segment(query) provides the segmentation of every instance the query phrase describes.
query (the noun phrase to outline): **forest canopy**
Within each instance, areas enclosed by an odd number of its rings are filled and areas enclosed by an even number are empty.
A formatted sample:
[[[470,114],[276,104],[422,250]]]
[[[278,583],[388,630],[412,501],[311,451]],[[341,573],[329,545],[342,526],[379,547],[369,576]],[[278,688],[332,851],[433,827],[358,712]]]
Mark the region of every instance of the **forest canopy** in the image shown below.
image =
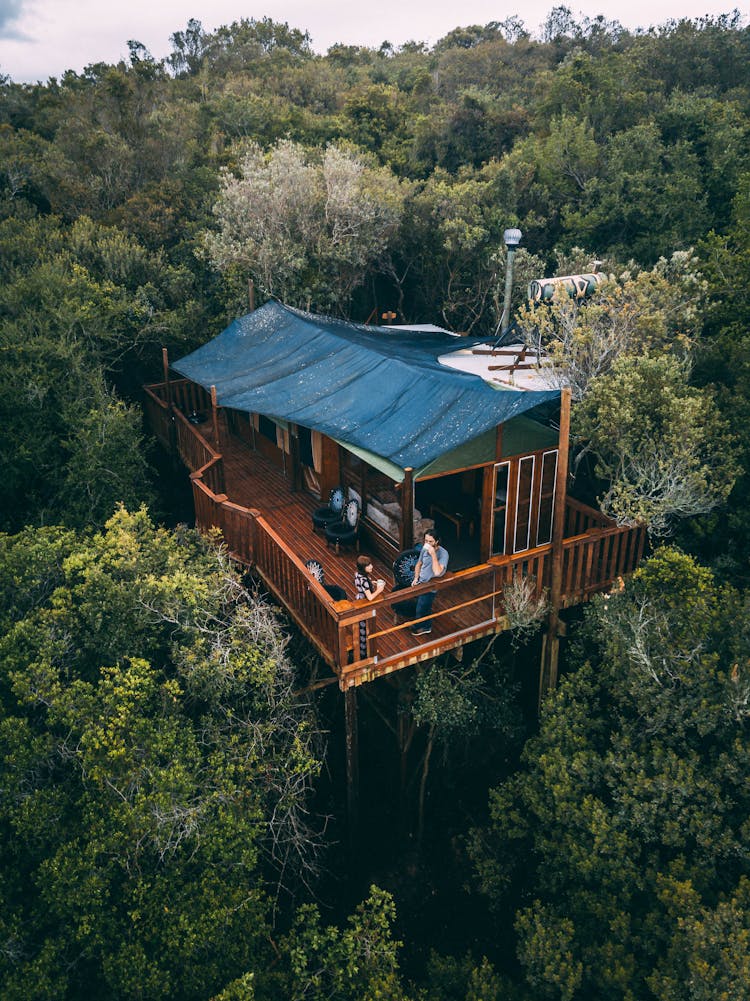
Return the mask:
[[[175,31],[165,60],[130,40],[129,58],[25,85],[0,74],[0,783],[0,994],[9,999],[136,998],[489,1001],[679,1001],[745,997],[750,976],[750,863],[748,727],[750,639],[745,625],[750,587],[750,31],[739,11],[632,31],[602,16],[581,19],[557,5],[536,35],[519,18],[455,28],[434,45],[333,46],[320,56],[306,32],[267,18],[245,18],[209,32],[194,18]],[[521,701],[535,666],[536,620],[516,644],[415,672],[414,690],[398,692],[399,739],[422,752],[419,832],[374,845],[346,890],[344,849],[325,833],[335,779],[322,700],[298,695],[310,655],[217,543],[183,526],[175,474],[142,424],[142,384],[161,378],[162,348],[174,359],[195,349],[248,309],[249,294],[364,322],[389,314],[494,339],[502,316],[508,226],[522,230],[511,295],[515,335],[548,357],[550,379],[574,391],[572,474],[593,484],[602,509],[621,524],[648,523],[653,549],[635,577],[571,617],[562,682],[537,719]],[[529,280],[598,270],[606,279],[590,301],[526,302]],[[370,719],[383,714],[373,693]]]

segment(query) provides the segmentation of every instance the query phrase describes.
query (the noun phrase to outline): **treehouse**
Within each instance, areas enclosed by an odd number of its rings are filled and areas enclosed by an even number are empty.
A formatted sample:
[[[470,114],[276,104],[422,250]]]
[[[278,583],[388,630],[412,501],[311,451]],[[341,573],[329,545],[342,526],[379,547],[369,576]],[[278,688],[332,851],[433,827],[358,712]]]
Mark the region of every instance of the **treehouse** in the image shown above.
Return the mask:
[[[146,406],[152,428],[165,446],[179,455],[191,475],[197,528],[219,530],[232,556],[253,570],[317,649],[343,690],[449,651],[512,626],[508,595],[521,582],[528,597],[548,599],[553,623],[559,610],[586,599],[636,568],[645,540],[640,527],[619,527],[567,492],[568,396],[536,379],[521,347],[496,349],[434,327],[371,327],[313,315],[272,302],[233,323],[214,339],[170,367],[165,353],[163,382],[146,387]],[[428,529],[439,534],[451,557],[446,576],[408,591],[410,600],[422,590],[437,590],[429,636],[413,636],[403,590],[397,590],[401,570]],[[387,581],[386,591],[374,601],[354,601],[353,577],[358,550],[373,556],[376,577]],[[336,543],[312,517],[327,506],[332,493],[352,518]],[[366,622],[366,655],[359,642],[362,621]]]

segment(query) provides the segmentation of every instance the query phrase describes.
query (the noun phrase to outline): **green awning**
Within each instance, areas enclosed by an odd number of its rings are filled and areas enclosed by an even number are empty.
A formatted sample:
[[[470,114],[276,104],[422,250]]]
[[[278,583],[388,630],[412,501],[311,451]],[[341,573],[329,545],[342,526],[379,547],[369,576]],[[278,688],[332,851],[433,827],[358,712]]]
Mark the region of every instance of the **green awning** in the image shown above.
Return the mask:
[[[449,474],[457,470],[479,466],[495,461],[496,439],[496,428],[492,429],[447,452],[414,472],[414,480]],[[504,423],[502,433],[502,459],[539,450],[557,448],[558,436],[554,430],[530,418],[520,416]],[[385,458],[367,450],[336,439],[340,445],[359,458],[388,477],[394,482],[403,482],[405,472],[398,466]]]

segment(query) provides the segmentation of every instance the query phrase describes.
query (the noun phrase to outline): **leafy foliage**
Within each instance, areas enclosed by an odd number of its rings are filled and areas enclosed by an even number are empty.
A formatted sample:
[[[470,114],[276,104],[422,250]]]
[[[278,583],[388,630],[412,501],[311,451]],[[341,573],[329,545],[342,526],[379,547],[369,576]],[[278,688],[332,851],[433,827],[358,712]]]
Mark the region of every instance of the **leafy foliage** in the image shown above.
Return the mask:
[[[670,533],[675,518],[705,514],[725,501],[739,472],[728,422],[722,419],[709,388],[701,390],[690,385],[689,352],[695,342],[701,316],[700,297],[707,290],[692,253],[675,253],[669,261],[662,259],[651,269],[609,278],[591,301],[580,302],[558,288],[552,303],[531,304],[520,311],[519,326],[524,342],[544,360],[540,367],[546,381],[571,388],[576,405],[571,423],[580,444],[575,466],[590,452],[596,457],[596,475],[606,486],[599,500],[602,510],[621,524],[645,523],[655,537]]]
[[[517,18],[454,29],[435,45],[335,46],[316,56],[306,32],[269,19],[243,19],[209,32],[194,18],[172,36],[172,54],[162,62],[131,40],[128,59],[28,86],[0,77],[0,270],[1,528],[0,561],[0,700],[3,992],[8,998],[131,997],[404,997],[391,899],[377,891],[339,928],[310,907],[270,940],[271,886],[304,878],[293,862],[308,835],[299,809],[315,768],[306,717],[290,696],[287,654],[269,610],[243,591],[223,560],[182,528],[172,535],[125,511],[153,499],[136,404],[141,384],[157,376],[161,346],[178,357],[243,309],[249,276],[263,294],[364,320],[375,311],[494,337],[499,322],[506,226],[521,227],[513,306],[530,278],[589,269],[595,256],[613,278],[583,310],[567,299],[520,316],[530,343],[540,338],[579,401],[573,415],[581,451],[598,462],[605,508],[621,520],[646,519],[656,534],[685,514],[679,538],[733,580],[747,582],[750,547],[747,295],[750,155],[749,31],[738,12],[631,32],[601,16],[589,20],[557,5],[536,34]],[[750,698],[744,602],[685,555],[664,550],[621,592],[593,602],[564,683],[527,748],[523,770],[493,793],[491,823],[474,844],[482,880],[500,913],[514,914],[525,985],[495,960],[500,924],[483,929],[476,959],[433,956],[413,994],[449,1001],[543,997],[743,997],[748,979],[747,766],[744,735]],[[422,732],[450,759],[491,730],[505,759],[521,734],[514,687],[497,659],[441,667],[421,674],[416,709]],[[420,795],[424,807],[429,753],[424,754]]]
[[[673,997],[689,966],[703,971],[696,981],[738,991],[747,959],[747,756],[744,751],[743,715],[737,711],[737,691],[745,687],[748,661],[747,635],[736,627],[740,596],[717,585],[710,573],[676,550],[659,550],[622,591],[593,604],[577,643],[579,666],[547,703],[539,735],[526,744],[523,770],[492,793],[490,826],[476,835],[473,850],[483,888],[498,907],[533,859],[533,873],[517,916],[519,955],[535,994],[555,998],[646,996],[647,984],[657,997]],[[731,920],[737,933],[717,950],[718,928]]]
[[[206,250],[214,266],[253,275],[263,296],[275,296],[290,304],[325,311],[341,312],[348,305],[352,294],[383,255],[399,221],[404,197],[398,182],[387,170],[368,168],[359,156],[338,146],[330,145],[319,163],[309,161],[300,147],[287,140],[280,142],[267,157],[257,144],[249,147],[241,158],[239,179],[225,171],[220,198],[215,207],[219,231],[205,235]]]
[[[602,509],[619,523],[646,523],[652,535],[668,534],[672,518],[692,516],[710,511],[724,501],[732,488],[737,470],[729,431],[709,395],[689,386],[685,366],[673,358],[622,358],[615,362],[609,374],[593,380],[587,396],[576,412],[576,427],[597,457],[597,474],[610,485],[600,501]]]
[[[4,783],[2,802],[4,900],[2,993],[7,998],[66,996],[85,987],[92,996],[202,997],[226,981],[227,971],[255,966],[269,917],[269,879],[293,880],[311,863],[311,838],[304,817],[306,793],[317,766],[311,747],[313,732],[292,695],[292,671],[271,611],[244,591],[222,555],[188,532],[174,534],[154,528],[144,513],[119,511],[99,535],[79,538],[53,529],[2,538],[2,579],[14,581],[3,593],[3,634],[0,645],[3,708],[0,730]]]

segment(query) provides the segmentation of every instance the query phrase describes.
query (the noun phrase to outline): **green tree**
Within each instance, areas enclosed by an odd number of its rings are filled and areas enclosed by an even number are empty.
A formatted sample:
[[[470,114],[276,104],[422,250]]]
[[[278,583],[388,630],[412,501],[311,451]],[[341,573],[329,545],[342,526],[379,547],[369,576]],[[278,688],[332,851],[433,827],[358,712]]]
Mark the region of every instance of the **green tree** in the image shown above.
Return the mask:
[[[205,247],[212,265],[236,278],[238,290],[251,275],[264,296],[276,295],[288,304],[344,313],[354,290],[376,269],[399,225],[405,189],[387,169],[368,166],[361,157],[345,148],[331,144],[320,158],[309,157],[297,144],[283,140],[267,155],[256,144],[247,148],[240,165],[240,178],[225,170],[220,197],[215,207],[218,229],[205,235]]]
[[[591,297],[579,301],[561,288],[551,303],[530,303],[519,311],[518,322],[521,335],[531,349],[543,356],[548,378],[555,384],[570,386],[575,401],[586,399],[592,380],[607,373],[618,359],[629,356],[659,355],[669,350],[684,358],[694,343],[699,331],[707,285],[698,268],[700,264],[692,252],[676,252],[668,259],[662,259],[651,269],[626,270],[617,277],[611,273]],[[573,248],[570,255],[556,255],[564,273],[591,270],[591,257],[579,248]]]
[[[542,357],[541,372],[551,384],[570,386],[575,404],[572,425],[579,446],[573,469],[577,469],[588,454],[595,458],[597,478],[603,484],[599,502],[603,511],[621,523],[646,523],[654,536],[671,532],[675,518],[693,517],[713,510],[727,499],[738,471],[732,434],[716,405],[711,389],[690,386],[690,349],[697,339],[706,285],[691,253],[677,253],[668,261],[663,259],[652,269],[610,277],[590,300],[578,301],[560,287],[551,304],[532,304],[521,311],[518,325],[527,344]]]
[[[750,484],[747,471],[750,467],[750,342],[747,335],[750,318],[746,298],[742,293],[750,268],[750,175],[745,174],[732,204],[732,224],[726,234],[711,232],[699,246],[702,270],[708,282],[708,297],[704,333],[696,357],[695,382],[715,388],[717,402],[737,441],[739,474],[728,500],[726,513],[695,520],[686,528],[685,541],[708,560],[716,561],[737,580],[746,581],[750,539],[747,519]]]
[[[291,885],[312,861],[305,812],[306,791],[318,766],[310,750],[314,732],[293,694],[293,672],[272,610],[246,592],[223,554],[186,529],[175,535],[153,527],[146,514],[118,511],[101,534],[77,537],[53,528],[0,537],[3,636],[0,640],[0,724],[3,917],[2,993],[7,998],[93,997],[205,998],[243,970],[263,968],[274,881]]]
[[[574,643],[572,670],[544,707],[539,734],[526,744],[521,771],[492,792],[490,825],[475,834],[472,850],[483,889],[500,911],[515,900],[519,956],[536,996],[573,999],[595,997],[611,999],[705,997],[720,987],[731,997],[742,997],[748,955],[747,862],[748,757],[744,732],[748,710],[748,641],[741,595],[717,584],[710,572],[677,550],[663,549],[646,562],[621,592],[595,600]],[[693,987],[686,987],[686,972],[697,975]],[[734,935],[722,938],[721,929],[732,927]]]
[[[313,906],[302,907],[298,912],[293,928],[280,944],[280,951],[288,968],[283,996],[320,1001],[330,998],[352,1001],[367,998],[381,998],[391,1001],[408,1001],[399,976],[398,952],[402,944],[393,938],[393,926],[396,915],[395,906],[389,894],[373,886],[367,899],[360,904],[349,918],[344,929],[333,926],[321,927],[318,909]],[[272,992],[268,996],[280,996]]]
[[[506,176],[493,163],[479,171],[464,169],[455,178],[441,170],[436,170],[408,204],[403,227],[404,239],[398,250],[413,261],[411,282],[414,289],[415,311],[423,315],[433,315],[438,308],[448,329],[465,332],[493,332],[498,320],[492,308],[496,305],[501,258],[498,252],[502,244],[503,225],[508,223],[510,194]]]
[[[704,514],[726,501],[738,471],[730,431],[709,393],[689,386],[686,366],[674,358],[623,357],[617,360],[608,374],[594,379],[583,402],[575,409],[574,428],[596,459],[596,474],[609,485],[599,500],[602,510],[621,524],[645,523],[653,536],[669,534],[673,519]]]
[[[25,325],[5,329],[0,335],[3,364],[0,368],[0,410],[5,427],[0,453],[4,475],[0,487],[1,526],[13,532],[26,524],[40,524],[58,521],[77,526],[103,524],[119,502],[135,503],[152,497],[141,415],[134,407],[125,405],[105,385],[100,372],[83,360],[75,342],[70,338],[57,340],[26,334]]]

